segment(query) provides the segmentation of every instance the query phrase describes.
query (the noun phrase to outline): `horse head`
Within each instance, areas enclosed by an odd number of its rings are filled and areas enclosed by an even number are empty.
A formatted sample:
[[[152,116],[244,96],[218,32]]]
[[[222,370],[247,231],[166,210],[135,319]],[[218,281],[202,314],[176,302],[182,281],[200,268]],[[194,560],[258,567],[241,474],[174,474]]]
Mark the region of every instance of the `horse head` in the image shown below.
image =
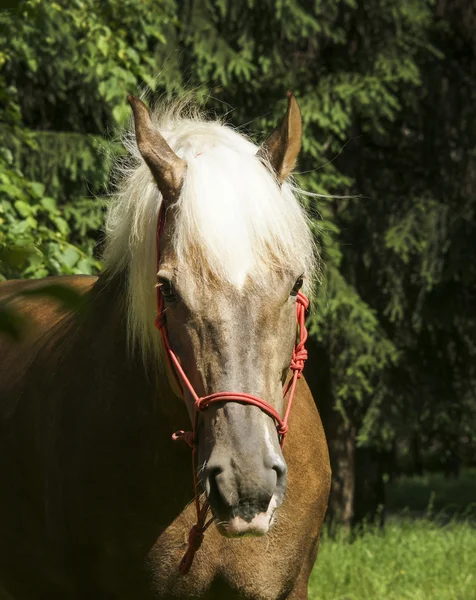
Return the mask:
[[[278,125],[260,149],[242,135],[225,125],[182,119],[179,123],[170,121],[161,129],[143,103],[134,97],[129,98],[134,114],[136,142],[141,155],[152,176],[162,213],[161,229],[157,241],[158,260],[155,283],[159,289],[160,310],[166,324],[166,339],[178,363],[167,367],[171,387],[185,402],[192,420],[197,409],[196,400],[220,392],[240,393],[263,399],[279,414],[283,415],[283,392],[296,340],[296,299],[303,284],[308,285],[314,263],[314,248],[306,219],[288,179],[295,164],[301,145],[301,116],[295,97],[288,93],[288,110]],[[275,510],[284,500],[287,469],[275,423],[269,413],[250,403],[217,401],[199,413],[196,424],[196,439],[200,481],[222,534],[232,537],[244,535],[265,535],[272,524]],[[185,375],[176,378],[177,369]]]

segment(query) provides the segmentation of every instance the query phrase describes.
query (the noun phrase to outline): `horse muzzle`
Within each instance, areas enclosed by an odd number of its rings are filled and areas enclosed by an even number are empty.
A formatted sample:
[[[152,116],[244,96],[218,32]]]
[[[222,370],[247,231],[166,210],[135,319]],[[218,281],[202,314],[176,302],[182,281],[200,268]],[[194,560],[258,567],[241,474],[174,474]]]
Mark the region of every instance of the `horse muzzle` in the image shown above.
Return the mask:
[[[258,445],[251,444],[251,451],[244,453],[230,447],[215,446],[203,470],[202,483],[205,489],[211,509],[216,519],[220,533],[228,537],[235,537],[247,535],[262,536],[268,532],[274,521],[273,517],[276,509],[282,502],[286,488],[287,467],[281,453],[266,445],[260,450]]]

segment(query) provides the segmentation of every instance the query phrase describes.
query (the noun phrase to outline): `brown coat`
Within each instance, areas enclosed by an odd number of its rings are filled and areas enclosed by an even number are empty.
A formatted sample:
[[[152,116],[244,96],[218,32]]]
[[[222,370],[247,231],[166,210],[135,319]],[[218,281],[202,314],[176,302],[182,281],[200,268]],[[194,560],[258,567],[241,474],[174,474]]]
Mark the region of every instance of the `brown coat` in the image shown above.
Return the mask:
[[[154,367],[127,353],[122,281],[118,277],[107,283],[100,278],[82,276],[61,278],[61,282],[87,294],[91,301],[81,315],[61,312],[55,302],[42,296],[14,297],[24,289],[39,286],[41,282],[12,281],[0,285],[0,300],[8,299],[30,319],[30,331],[21,345],[0,336],[0,600],[135,599],[202,598],[218,600],[243,598],[266,600],[307,598],[307,581],[316,556],[320,529],[325,514],[330,482],[330,466],[323,428],[307,383],[299,381],[284,454],[289,469],[286,499],[278,510],[275,528],[264,538],[226,539],[211,527],[188,575],[182,576],[176,568],[185,550],[188,531],[194,520],[190,449],[171,440],[171,432],[184,427],[189,418],[185,407],[171,392],[166,378],[158,378]]]

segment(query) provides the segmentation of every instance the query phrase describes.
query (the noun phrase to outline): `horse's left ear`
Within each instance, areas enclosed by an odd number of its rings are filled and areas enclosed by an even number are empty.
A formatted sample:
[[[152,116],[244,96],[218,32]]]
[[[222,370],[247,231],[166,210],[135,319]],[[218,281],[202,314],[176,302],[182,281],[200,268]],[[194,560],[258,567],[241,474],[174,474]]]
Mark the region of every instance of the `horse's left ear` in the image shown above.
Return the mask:
[[[149,110],[141,100],[129,94],[128,100],[133,112],[134,117],[136,141],[140,152],[156,181],[158,187],[161,192],[165,202],[170,202],[176,200],[180,193],[186,169],[186,162],[174,153],[166,141],[152,123]]]
[[[301,148],[302,128],[302,123],[300,110],[297,102],[292,92],[288,90],[288,103],[287,112],[270,135],[265,141],[258,152],[258,156],[266,157],[269,161],[277,175],[280,182],[281,183],[290,175],[294,168],[299,153]]]

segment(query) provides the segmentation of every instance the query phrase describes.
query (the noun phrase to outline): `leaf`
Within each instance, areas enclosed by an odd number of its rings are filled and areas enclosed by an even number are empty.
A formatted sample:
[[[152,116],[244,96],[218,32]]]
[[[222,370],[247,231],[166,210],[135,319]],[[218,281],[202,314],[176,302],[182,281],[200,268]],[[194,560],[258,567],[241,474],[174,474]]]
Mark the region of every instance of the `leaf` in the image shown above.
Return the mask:
[[[34,193],[37,197],[41,197],[44,195],[45,187],[42,183],[35,181],[34,181],[30,183],[30,186]]]
[[[97,47],[103,55],[105,58],[108,54],[108,49],[109,45],[108,40],[104,37],[100,37],[97,41]]]
[[[32,213],[32,209],[30,205],[26,202],[21,200],[19,200],[14,203],[15,208],[21,216],[25,218],[29,217]]]
[[[64,264],[71,268],[77,263],[80,257],[80,253],[72,246],[68,246],[65,250],[61,252],[61,258]]]
[[[79,273],[91,275],[93,272],[93,268],[90,260],[86,258],[82,258],[78,263],[76,267]]]
[[[53,223],[54,222],[58,229],[60,233],[66,236],[69,232],[69,227],[67,222],[64,218],[56,216],[52,218]]]
[[[9,165],[11,165],[13,162],[13,155],[11,151],[7,148],[0,148],[0,153]]]
[[[127,56],[132,60],[132,62],[136,64],[136,65],[139,64],[140,60],[140,56],[139,55],[132,47],[128,47],[126,51]]]
[[[54,198],[48,197],[43,197],[40,202],[44,209],[45,208],[48,212],[53,213],[58,211],[56,201]]]
[[[129,107],[124,104],[122,104],[114,107],[112,111],[113,116],[116,122],[120,125],[124,124],[125,121],[129,118],[130,114],[130,112]]]

